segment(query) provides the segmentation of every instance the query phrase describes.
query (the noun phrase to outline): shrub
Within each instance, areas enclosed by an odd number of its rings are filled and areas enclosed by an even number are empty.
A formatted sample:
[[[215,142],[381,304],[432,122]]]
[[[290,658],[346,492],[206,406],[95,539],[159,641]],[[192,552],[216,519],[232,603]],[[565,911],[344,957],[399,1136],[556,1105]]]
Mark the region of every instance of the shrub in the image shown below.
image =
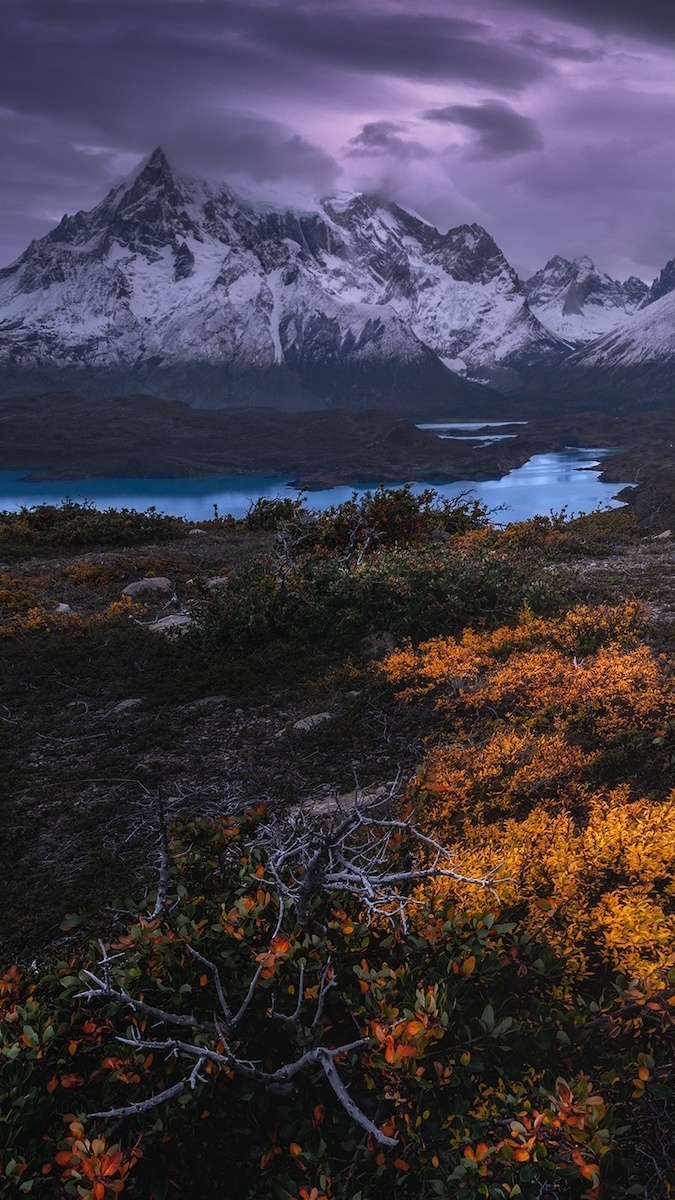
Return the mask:
[[[279,496],[271,499],[262,497],[251,503],[244,519],[247,526],[252,529],[276,531],[283,523],[295,520],[307,513],[304,502],[304,493],[300,493],[297,497],[283,497]]]
[[[271,556],[248,564],[230,573],[228,589],[204,603],[201,625],[208,639],[223,646],[279,637],[320,638],[327,644],[346,645],[370,633],[387,628],[396,636],[426,637],[440,631],[458,630],[471,621],[489,627],[515,616],[526,604],[539,613],[557,611],[566,604],[565,592],[553,575],[537,575],[531,558],[517,548],[494,549],[481,540],[458,538],[447,545],[432,543],[372,551],[362,562],[346,562],[335,555],[309,554],[289,564]]]
[[[0,512],[0,555],[5,558],[25,557],[40,551],[83,548],[95,545],[119,545],[128,546],[151,541],[165,541],[186,536],[189,530],[189,523],[182,518],[163,515],[151,507],[142,512],[132,509],[114,509],[98,510],[88,501],[81,503],[68,500],[59,505],[41,504],[15,512]]]
[[[665,993],[587,978],[581,987],[560,986],[565,964],[520,928],[517,917],[495,905],[464,917],[423,888],[410,928],[378,918],[372,924],[350,890],[313,903],[310,923],[302,925],[292,903],[279,910],[279,884],[298,885],[260,831],[260,808],[239,819],[178,821],[173,834],[174,865],[164,918],[139,917],[105,941],[106,967],[97,944],[39,977],[11,968],[0,980],[1,1029],[2,1176],[17,1194],[77,1195],[100,1200],[123,1190],[131,1199],[170,1195],[255,1200],[265,1197],[390,1200],[417,1200],[422,1185],[429,1195],[479,1197],[556,1195],[597,1200],[600,1195],[667,1194],[663,1166],[674,1148],[667,1120],[673,1015],[668,1005],[675,973]],[[260,1081],[315,1047],[355,1044],[336,1064],[348,1103],[341,1103],[323,1075],[277,1076],[279,1089]],[[229,1034],[222,999],[232,1012],[245,1003],[245,1019]],[[348,1105],[356,1105],[379,1135],[365,1136]],[[123,1120],[84,1116],[139,1105]],[[97,1005],[90,972],[109,980]],[[162,1091],[174,1095],[155,1107],[144,1104]],[[404,864],[410,849],[403,835],[397,853]],[[654,1151],[648,1161],[638,1155],[646,1141]]]

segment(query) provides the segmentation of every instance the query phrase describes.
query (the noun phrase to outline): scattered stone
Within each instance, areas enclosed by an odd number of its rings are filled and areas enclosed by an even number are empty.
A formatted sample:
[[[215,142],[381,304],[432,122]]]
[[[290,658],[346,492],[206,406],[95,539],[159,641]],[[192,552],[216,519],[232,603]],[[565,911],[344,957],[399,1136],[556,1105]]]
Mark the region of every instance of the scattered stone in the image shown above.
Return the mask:
[[[72,608],[69,604],[62,602],[57,605],[55,611],[58,614],[66,614],[72,612]]]
[[[170,580],[165,577],[149,577],[134,581],[125,586],[122,593],[124,595],[133,597],[145,592],[154,592],[169,593],[173,591],[173,586]]]
[[[395,640],[393,634],[387,631],[383,631],[369,635],[361,640],[359,647],[361,655],[366,658],[380,658],[393,652],[395,648]]]
[[[359,697],[363,694],[361,690],[350,690],[345,693],[345,699],[354,699]]]
[[[114,714],[123,713],[143,704],[143,700],[140,698],[129,698],[124,700],[123,700],[114,705],[111,711]]]
[[[672,530],[668,529],[655,536],[655,540],[660,540],[667,539],[672,537]]]
[[[230,697],[226,695],[216,695],[199,698],[181,707],[186,710],[198,708],[206,708],[227,703],[230,701]]]
[[[196,535],[204,535],[208,532],[201,528],[194,528],[189,531],[191,536]]]
[[[193,620],[188,614],[178,613],[168,615],[157,620],[145,626],[150,632],[155,632],[164,634],[168,636],[178,636],[188,631],[194,624]]]
[[[293,729],[299,731],[308,731],[327,720],[332,719],[332,713],[328,712],[324,712],[312,715],[294,722]]]
[[[205,587],[210,589],[223,588],[228,586],[229,580],[228,576],[216,576],[205,581]]]

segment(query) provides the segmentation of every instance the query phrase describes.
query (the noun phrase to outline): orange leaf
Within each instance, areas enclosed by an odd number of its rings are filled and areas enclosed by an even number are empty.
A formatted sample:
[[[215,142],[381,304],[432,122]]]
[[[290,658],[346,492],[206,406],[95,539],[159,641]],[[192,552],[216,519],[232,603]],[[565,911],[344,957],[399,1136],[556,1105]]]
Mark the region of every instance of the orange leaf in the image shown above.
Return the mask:
[[[55,1076],[47,1083],[46,1087],[47,1091],[51,1094],[55,1090],[58,1085],[58,1078],[59,1077]]]
[[[465,959],[462,965],[462,972],[467,976],[472,974],[475,968],[476,964],[476,957],[472,955]]]
[[[402,1159],[398,1158],[399,1159],[394,1160],[393,1164],[398,1170],[405,1171],[409,1171],[409,1164]]]
[[[521,1162],[525,1162],[529,1161],[530,1154],[527,1148],[523,1146],[517,1148],[514,1152],[514,1157],[515,1161]]]
[[[93,1192],[94,1200],[105,1200],[105,1186],[102,1182],[97,1182],[93,1188]]]
[[[73,1157],[70,1151],[61,1151],[56,1154],[55,1158],[55,1162],[60,1166],[64,1166],[69,1165]]]
[[[423,1031],[425,1027],[421,1021],[417,1020],[410,1020],[405,1027],[405,1032],[411,1036],[414,1036]]]
[[[317,1126],[323,1124],[326,1114],[326,1110],[325,1105],[321,1104],[317,1104],[314,1109],[314,1121]]]
[[[295,1143],[291,1143],[289,1149],[290,1152],[293,1157],[297,1157],[302,1154],[302,1148],[299,1144]]]
[[[123,1155],[121,1151],[107,1154],[103,1160],[101,1166],[100,1174],[104,1177],[108,1177],[116,1173],[123,1160]]]
[[[69,1074],[61,1077],[61,1086],[64,1088],[72,1088],[79,1087],[84,1085],[84,1081],[83,1077],[77,1074]]]

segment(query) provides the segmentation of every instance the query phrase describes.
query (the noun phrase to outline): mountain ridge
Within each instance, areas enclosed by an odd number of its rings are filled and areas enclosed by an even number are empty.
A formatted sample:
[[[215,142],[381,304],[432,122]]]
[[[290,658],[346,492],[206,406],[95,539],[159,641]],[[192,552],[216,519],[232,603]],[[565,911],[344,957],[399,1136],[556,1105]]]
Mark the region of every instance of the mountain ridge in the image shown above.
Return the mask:
[[[226,187],[177,174],[159,148],[129,180],[115,186],[93,210],[68,216],[0,273],[0,390],[16,389],[24,378],[36,377],[41,390],[91,376],[89,387],[96,392],[95,374],[128,374],[128,390],[160,390],[169,397],[211,407],[236,406],[281,394],[280,407],[336,406],[370,407],[386,398],[388,407],[426,413],[474,405],[491,396],[469,380],[472,374],[514,376],[533,361],[558,359],[567,349],[530,314],[517,276],[485,229],[469,224],[444,234],[398,206],[375,197],[357,196],[343,203],[328,200],[305,212],[250,202]]]

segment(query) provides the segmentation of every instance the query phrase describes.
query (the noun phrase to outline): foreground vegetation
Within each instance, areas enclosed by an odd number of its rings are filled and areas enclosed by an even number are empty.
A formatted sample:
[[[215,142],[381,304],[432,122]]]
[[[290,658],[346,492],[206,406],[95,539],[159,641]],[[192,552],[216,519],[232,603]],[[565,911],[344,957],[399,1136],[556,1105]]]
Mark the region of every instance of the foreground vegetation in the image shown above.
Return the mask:
[[[31,728],[19,720],[22,704],[57,722],[51,692],[67,676],[78,711],[103,689],[113,734],[75,780],[73,812],[58,807],[66,854],[90,856],[56,897],[22,874],[6,945],[18,953],[0,975],[0,1179],[8,1193],[95,1198],[168,1196],[303,1200],[411,1200],[428,1196],[582,1198],[670,1195],[675,1161],[673,1097],[675,986],[675,744],[670,627],[613,581],[591,585],[586,566],[641,554],[641,533],[628,513],[543,519],[498,529],[481,507],[403,491],[378,493],[319,517],[296,504],[257,505],[241,525],[215,521],[196,537],[152,525],[144,550],[116,551],[115,516],[82,511],[83,542],[77,547],[77,511],[70,510],[69,558],[63,562],[62,514],[24,514],[24,529],[39,525],[42,560],[29,559],[14,522],[0,519],[13,564],[2,577],[0,643],[14,681],[5,712],[13,743],[5,752],[13,782],[23,813],[50,812],[49,788],[65,786],[59,747],[43,762],[44,790],[24,773]],[[183,788],[173,741],[201,718],[199,704],[215,688],[226,689],[241,716],[230,727],[236,757],[250,744],[261,762],[228,791],[225,777],[208,795]],[[169,575],[195,626],[173,643],[146,631],[157,604],[119,599],[130,570]],[[107,775],[111,807],[120,806],[119,778],[130,773],[150,813],[136,833],[105,809],[100,780]],[[158,718],[116,728],[110,705],[131,680]],[[310,699],[334,712],[296,722]],[[55,862],[28,858],[34,872],[49,878]],[[70,612],[53,612],[67,580]],[[41,922],[30,916],[37,895],[46,899]],[[160,827],[159,873],[150,851]],[[355,760],[360,788],[346,791]],[[222,716],[210,734],[223,742]]]

